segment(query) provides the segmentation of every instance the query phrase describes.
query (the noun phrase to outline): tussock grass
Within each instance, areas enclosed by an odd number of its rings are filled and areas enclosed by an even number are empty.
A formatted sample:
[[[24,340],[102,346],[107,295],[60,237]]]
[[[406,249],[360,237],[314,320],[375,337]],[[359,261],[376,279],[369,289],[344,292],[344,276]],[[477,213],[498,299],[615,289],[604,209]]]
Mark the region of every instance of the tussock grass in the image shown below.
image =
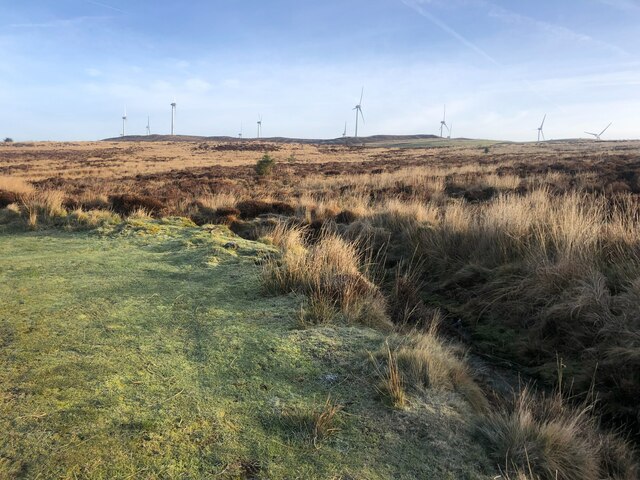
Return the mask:
[[[400,384],[417,394],[423,394],[430,389],[457,392],[462,395],[477,412],[484,412],[488,410],[488,403],[482,391],[473,379],[464,358],[464,352],[454,345],[446,342],[438,336],[435,325],[430,329],[425,331],[393,336],[389,338],[388,352],[386,352],[387,360],[392,359],[393,365],[386,367],[389,372],[396,370],[401,379]],[[379,356],[385,356],[385,352],[379,352]]]
[[[339,404],[335,402],[328,396],[324,404],[311,408],[289,407],[284,410],[281,415],[281,420],[285,427],[292,433],[294,438],[301,440],[310,444],[315,448],[319,448],[321,442],[326,440],[339,432],[339,417],[343,407]]]
[[[305,233],[303,229],[293,226],[278,226],[271,235],[271,242],[282,250],[281,256],[266,263],[263,270],[263,282],[266,290],[275,293],[299,292],[311,297],[311,305],[324,311],[319,318],[326,319],[330,317],[326,313],[334,304],[338,313],[348,321],[386,329],[390,328],[390,322],[387,316],[385,300],[378,288],[369,280],[363,255],[354,243],[349,242],[332,233],[322,232],[317,242],[309,246],[304,244]]]
[[[396,356],[387,343],[386,346],[386,365],[382,368],[374,357],[372,357],[379,379],[379,385],[376,387],[383,397],[387,399],[389,404],[394,408],[403,409],[407,404],[407,395],[405,390],[403,378],[399,368]]]
[[[595,480],[602,479],[631,480],[637,478],[638,470],[632,458],[633,454],[625,442],[608,434],[600,433],[591,413],[592,404],[576,408],[568,404],[559,392],[547,397],[534,396],[526,387],[517,395],[509,406],[489,413],[480,420],[477,431],[480,438],[487,444],[495,462],[504,465],[507,476],[515,478],[534,478],[542,480],[564,479],[569,480]]]

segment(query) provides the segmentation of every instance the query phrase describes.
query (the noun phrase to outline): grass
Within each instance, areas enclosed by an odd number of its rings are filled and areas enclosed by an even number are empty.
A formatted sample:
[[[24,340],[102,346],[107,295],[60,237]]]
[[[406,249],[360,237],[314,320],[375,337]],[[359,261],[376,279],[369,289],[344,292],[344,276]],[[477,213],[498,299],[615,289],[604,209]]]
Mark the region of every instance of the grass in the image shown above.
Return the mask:
[[[382,295],[374,283],[368,277],[364,258],[355,243],[347,241],[335,234],[327,231],[321,232],[317,242],[307,246],[304,241],[305,232],[299,228],[283,225],[276,227],[268,239],[282,250],[282,255],[267,262],[263,270],[263,281],[267,291],[278,293],[298,292],[310,296],[310,307],[302,319],[311,323],[327,323],[341,314],[347,321],[389,330],[390,322],[386,313],[386,305]]]
[[[563,479],[568,480],[595,480],[605,478],[621,480],[632,480],[638,477],[639,472],[624,442],[610,435],[599,433],[590,412],[592,405],[585,404],[578,408],[571,405],[558,393],[541,398],[533,395],[526,387],[515,398],[507,410],[492,412],[481,420],[478,426],[479,437],[491,449],[495,462],[503,462],[506,474],[518,478],[526,472],[532,478],[543,480]]]
[[[272,251],[272,247],[236,238],[224,227],[198,228],[183,219],[153,220],[138,218],[103,229],[103,233],[48,230],[0,232],[0,430],[0,478],[336,478],[396,479],[429,478],[489,478],[491,470],[481,449],[472,441],[464,404],[434,395],[432,410],[395,415],[376,400],[366,368],[366,351],[374,351],[384,342],[383,335],[369,328],[333,325],[304,330],[294,328],[300,299],[294,295],[263,297],[258,262]],[[304,423],[294,428],[282,419],[291,411],[303,412]],[[231,241],[238,248],[224,248]]]

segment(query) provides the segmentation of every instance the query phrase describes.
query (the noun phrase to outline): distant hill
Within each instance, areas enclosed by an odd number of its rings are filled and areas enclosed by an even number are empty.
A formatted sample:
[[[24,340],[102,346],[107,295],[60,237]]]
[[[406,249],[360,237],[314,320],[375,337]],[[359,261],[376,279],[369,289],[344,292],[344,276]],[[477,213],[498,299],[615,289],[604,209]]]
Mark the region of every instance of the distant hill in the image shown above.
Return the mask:
[[[252,141],[259,140],[263,142],[331,145],[354,144],[365,144],[387,142],[431,140],[439,139],[439,136],[427,134],[419,134],[417,135],[378,135],[356,138],[352,137],[329,139],[306,139],[279,137],[262,138],[258,139],[254,138],[250,138],[240,139],[236,137],[222,136],[159,135],[134,135],[104,139],[103,141],[120,142],[229,142]]]

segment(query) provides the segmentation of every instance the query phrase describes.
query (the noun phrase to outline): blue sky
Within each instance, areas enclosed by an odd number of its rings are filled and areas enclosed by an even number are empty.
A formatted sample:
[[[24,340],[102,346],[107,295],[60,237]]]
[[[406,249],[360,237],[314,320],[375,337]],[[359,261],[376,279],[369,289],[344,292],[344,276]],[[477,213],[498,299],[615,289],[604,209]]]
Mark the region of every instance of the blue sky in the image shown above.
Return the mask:
[[[257,116],[263,114],[263,135],[332,138],[341,135],[346,120],[350,134],[354,127],[353,109],[363,85],[365,89],[363,107],[366,122],[360,129],[361,135],[437,133],[444,103],[454,136],[516,140],[535,140],[536,128],[546,112],[546,138],[578,137],[614,122],[606,138],[640,138],[640,0],[321,0],[197,0],[193,1],[55,0],[0,0],[0,100],[5,108],[0,120],[0,135],[20,140],[93,140],[119,135],[124,105],[128,114],[128,134],[143,134],[149,114],[153,133],[169,133],[171,100],[178,101],[176,133],[200,135],[238,135],[242,124],[245,136],[255,136]]]

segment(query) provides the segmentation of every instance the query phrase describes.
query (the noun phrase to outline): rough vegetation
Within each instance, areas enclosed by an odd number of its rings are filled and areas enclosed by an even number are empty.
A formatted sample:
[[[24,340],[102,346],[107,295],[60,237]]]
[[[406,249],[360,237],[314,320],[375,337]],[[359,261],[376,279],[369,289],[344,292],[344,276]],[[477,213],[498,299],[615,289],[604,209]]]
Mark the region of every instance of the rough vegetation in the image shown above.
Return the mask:
[[[303,145],[270,149],[276,162],[271,175],[256,175],[256,151],[165,145],[167,152],[189,149],[182,168],[170,170],[179,157],[151,162],[134,176],[129,169],[161,151],[158,146],[126,145],[131,160],[122,160],[124,146],[110,143],[95,149],[115,162],[107,177],[97,183],[78,167],[91,164],[79,157],[65,175],[48,178],[37,146],[3,146],[0,150],[0,170],[15,174],[0,179],[1,228],[12,233],[26,226],[37,231],[53,226],[74,229],[94,227],[113,228],[119,222],[153,230],[152,216],[178,215],[206,229],[217,223],[244,238],[263,242],[269,252],[262,259],[261,291],[272,299],[296,298],[290,320],[304,337],[331,329],[374,332],[378,343],[358,346],[362,359],[348,374],[367,385],[367,408],[384,409],[390,422],[423,424],[429,412],[455,407],[475,427],[493,467],[476,471],[500,470],[505,478],[551,479],[598,478],[633,480],[638,475],[634,447],[640,438],[640,323],[640,228],[637,144],[629,142],[516,145],[426,144],[421,148],[356,148]],[[323,395],[313,404],[283,408],[268,431],[321,450],[344,433],[345,399]],[[238,461],[234,471],[247,470],[249,479],[264,471],[261,463]],[[500,369],[508,370],[506,386],[494,379]],[[420,435],[405,428],[400,435]],[[78,153],[81,149],[71,145],[66,151]]]

